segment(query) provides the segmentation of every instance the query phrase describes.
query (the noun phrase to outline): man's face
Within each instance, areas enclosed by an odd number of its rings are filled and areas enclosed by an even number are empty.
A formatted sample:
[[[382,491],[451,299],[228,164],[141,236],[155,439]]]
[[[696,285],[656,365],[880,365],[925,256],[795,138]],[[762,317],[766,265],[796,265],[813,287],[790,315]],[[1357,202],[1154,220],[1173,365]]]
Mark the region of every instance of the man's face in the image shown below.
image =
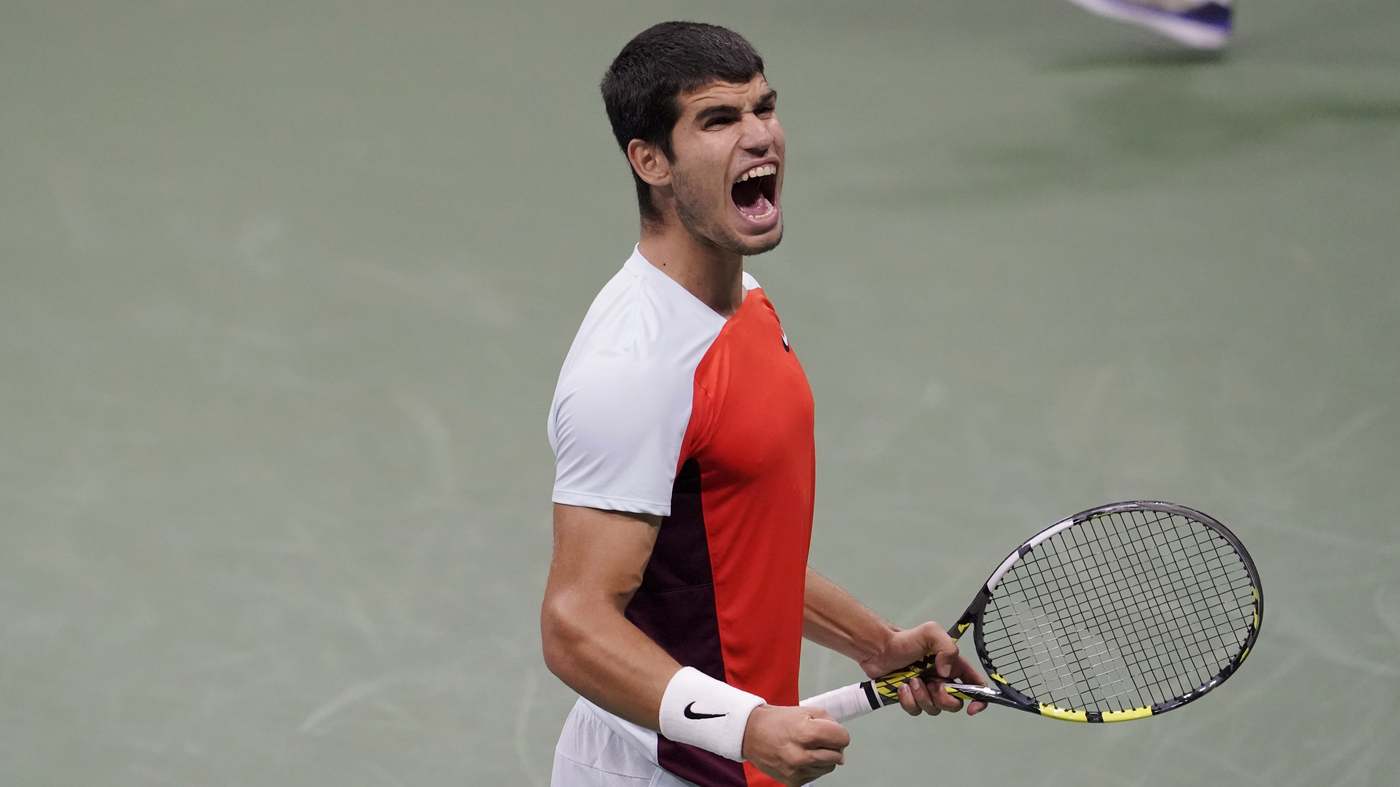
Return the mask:
[[[775,111],[776,95],[760,74],[744,84],[717,82],[677,98],[682,113],[673,131],[672,188],[680,221],[692,235],[726,250],[749,257],[775,248],[782,238],[780,198],[784,168],[785,137]]]

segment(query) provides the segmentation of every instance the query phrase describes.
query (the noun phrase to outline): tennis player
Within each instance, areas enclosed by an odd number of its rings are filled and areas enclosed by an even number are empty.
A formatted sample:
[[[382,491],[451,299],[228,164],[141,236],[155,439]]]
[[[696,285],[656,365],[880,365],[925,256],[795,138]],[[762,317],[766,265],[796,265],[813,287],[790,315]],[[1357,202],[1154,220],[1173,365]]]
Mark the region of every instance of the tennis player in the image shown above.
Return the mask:
[[[824,710],[798,707],[799,656],[803,636],[854,659],[869,677],[884,674],[934,652],[939,677],[983,683],[941,627],[932,621],[905,631],[888,623],[807,566],[814,498],[813,400],[807,379],[770,300],[744,268],[744,258],[771,250],[781,241],[785,138],[761,58],[744,38],[719,26],[671,21],[646,30],[625,46],[603,78],[602,93],[613,131],[633,171],[641,217],[641,242],[591,305],[564,363],[548,418],[548,435],[556,456],[554,551],[541,617],[545,663],[580,695],[556,746],[553,787],[804,784],[836,769],[851,738]],[[911,716],[958,710],[962,704],[932,679],[901,688],[900,703]]]

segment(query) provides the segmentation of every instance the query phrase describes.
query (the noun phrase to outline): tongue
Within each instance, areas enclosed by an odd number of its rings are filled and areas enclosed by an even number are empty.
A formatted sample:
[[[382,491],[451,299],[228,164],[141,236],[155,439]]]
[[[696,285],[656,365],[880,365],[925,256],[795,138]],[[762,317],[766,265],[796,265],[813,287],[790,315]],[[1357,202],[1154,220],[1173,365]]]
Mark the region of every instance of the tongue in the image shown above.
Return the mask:
[[[739,211],[748,216],[761,216],[769,210],[770,204],[761,189],[758,178],[752,178],[745,181],[737,183],[732,187],[732,199]]]

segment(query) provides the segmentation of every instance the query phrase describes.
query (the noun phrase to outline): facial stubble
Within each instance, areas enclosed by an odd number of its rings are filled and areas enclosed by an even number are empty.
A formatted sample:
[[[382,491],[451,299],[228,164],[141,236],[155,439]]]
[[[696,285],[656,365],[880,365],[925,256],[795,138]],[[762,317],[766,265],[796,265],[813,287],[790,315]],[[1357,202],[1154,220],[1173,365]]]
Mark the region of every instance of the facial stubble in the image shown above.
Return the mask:
[[[752,246],[752,240],[736,234],[725,224],[722,214],[725,210],[732,209],[732,205],[726,203],[717,212],[707,212],[705,208],[704,189],[697,186],[681,169],[673,169],[671,182],[672,192],[678,218],[682,225],[693,237],[723,250],[743,256],[752,256],[764,253],[777,247],[782,240],[783,230],[781,212],[776,236],[770,241],[763,241],[757,246]]]

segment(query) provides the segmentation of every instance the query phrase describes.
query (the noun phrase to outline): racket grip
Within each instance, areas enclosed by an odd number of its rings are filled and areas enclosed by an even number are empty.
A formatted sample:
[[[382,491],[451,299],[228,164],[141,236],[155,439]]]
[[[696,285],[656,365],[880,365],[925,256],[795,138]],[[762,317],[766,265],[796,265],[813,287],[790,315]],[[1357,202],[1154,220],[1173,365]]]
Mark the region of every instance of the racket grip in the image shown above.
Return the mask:
[[[873,711],[868,695],[862,684],[851,684],[801,701],[799,706],[824,708],[837,722],[842,722],[862,716]]]

